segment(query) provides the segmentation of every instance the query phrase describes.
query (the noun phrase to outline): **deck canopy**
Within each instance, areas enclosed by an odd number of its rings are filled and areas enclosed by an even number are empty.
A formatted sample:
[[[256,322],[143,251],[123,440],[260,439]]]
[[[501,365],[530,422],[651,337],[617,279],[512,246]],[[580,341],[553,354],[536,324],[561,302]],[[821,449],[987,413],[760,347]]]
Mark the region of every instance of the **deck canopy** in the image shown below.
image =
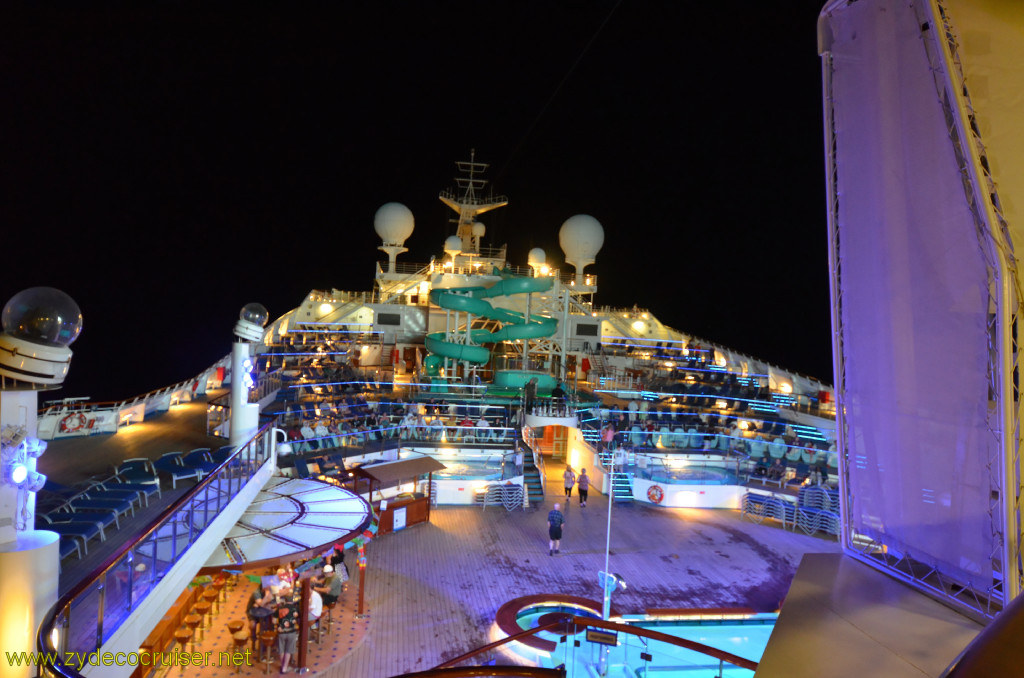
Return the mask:
[[[385,463],[359,467],[352,470],[355,474],[383,484],[412,478],[447,468],[444,464],[430,456],[418,456]]]

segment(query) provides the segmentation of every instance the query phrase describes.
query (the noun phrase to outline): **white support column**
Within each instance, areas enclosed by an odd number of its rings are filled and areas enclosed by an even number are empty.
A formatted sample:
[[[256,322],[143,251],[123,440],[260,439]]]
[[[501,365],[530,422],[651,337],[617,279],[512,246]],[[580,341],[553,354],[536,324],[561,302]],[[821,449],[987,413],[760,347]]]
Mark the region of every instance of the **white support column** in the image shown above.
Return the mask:
[[[230,400],[231,404],[230,425],[230,443],[235,446],[246,442],[258,430],[259,405],[248,401],[248,389],[244,382],[245,362],[250,359],[250,343],[242,341],[237,341],[232,345],[231,366],[231,383]]]

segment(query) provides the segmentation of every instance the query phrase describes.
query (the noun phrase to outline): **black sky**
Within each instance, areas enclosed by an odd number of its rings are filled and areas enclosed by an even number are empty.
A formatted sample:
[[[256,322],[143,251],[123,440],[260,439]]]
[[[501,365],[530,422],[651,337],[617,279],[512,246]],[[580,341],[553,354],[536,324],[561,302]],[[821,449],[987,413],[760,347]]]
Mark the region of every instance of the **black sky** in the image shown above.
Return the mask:
[[[558,228],[572,214],[590,213],[605,225],[606,242],[592,270],[601,278],[597,304],[647,306],[671,326],[831,382],[820,75],[814,26],[822,2],[691,3],[594,0],[570,2],[444,2],[192,7],[170,4],[112,8],[36,7],[0,11],[0,184],[6,270],[0,302],[34,284],[61,287],[79,302],[86,322],[65,387],[52,397],[122,398],[192,376],[228,351],[239,307],[258,300],[276,317],[297,305],[311,288],[370,289],[377,244],[372,217],[383,202],[402,201],[417,217],[405,261],[426,262],[452,228],[436,193],[452,184],[455,163],[475,147],[497,192],[510,196],[510,206],[484,217],[492,245],[508,242],[512,261],[523,265],[529,248],[540,246],[559,263]]]

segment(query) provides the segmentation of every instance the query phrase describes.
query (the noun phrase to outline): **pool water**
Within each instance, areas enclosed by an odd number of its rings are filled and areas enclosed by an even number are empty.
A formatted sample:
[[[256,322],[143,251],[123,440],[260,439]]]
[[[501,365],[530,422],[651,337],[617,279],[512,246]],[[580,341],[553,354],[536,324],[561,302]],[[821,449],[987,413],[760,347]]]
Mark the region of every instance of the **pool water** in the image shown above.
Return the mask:
[[[496,466],[480,462],[453,462],[441,461],[447,465],[445,469],[433,472],[436,479],[451,480],[484,480],[493,481],[502,479],[502,469],[500,465]]]
[[[752,677],[755,672],[726,664],[720,668],[719,660],[707,655],[663,642],[620,633],[617,646],[604,646],[588,642],[584,631],[567,637],[566,642],[560,643],[560,632],[540,632],[537,637],[558,643],[558,647],[550,655],[516,644],[518,654],[547,669],[564,664],[569,677],[589,678],[597,674],[596,668],[606,647],[610,650],[607,657],[609,676],[636,678],[651,676],[662,678],[711,678],[718,675],[724,678]],[[703,644],[756,662],[760,660],[778,616],[765,614],[743,619],[717,619],[652,621],[623,619],[639,626]],[[537,619],[555,608],[529,610],[519,617],[519,625],[525,629],[537,626]]]
[[[722,485],[739,484],[736,477],[735,473],[724,468],[710,466],[706,467],[697,467],[674,469],[660,469],[651,472],[651,481],[669,484],[718,484]]]

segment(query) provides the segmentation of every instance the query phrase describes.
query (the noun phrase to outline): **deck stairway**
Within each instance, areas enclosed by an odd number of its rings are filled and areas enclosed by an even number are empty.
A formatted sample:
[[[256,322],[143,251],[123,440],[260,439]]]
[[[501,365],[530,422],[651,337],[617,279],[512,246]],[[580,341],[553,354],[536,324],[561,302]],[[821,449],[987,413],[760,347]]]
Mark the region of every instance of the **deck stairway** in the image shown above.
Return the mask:
[[[620,502],[633,502],[633,489],[632,484],[633,474],[627,471],[617,470],[610,474],[611,478],[612,496],[613,501]],[[612,452],[601,450],[600,457],[602,465],[605,469],[611,468],[612,462]]]
[[[530,506],[537,506],[544,502],[544,492],[539,469],[534,465],[530,454],[524,455],[523,467],[524,473],[524,484],[527,492],[528,502]]]

